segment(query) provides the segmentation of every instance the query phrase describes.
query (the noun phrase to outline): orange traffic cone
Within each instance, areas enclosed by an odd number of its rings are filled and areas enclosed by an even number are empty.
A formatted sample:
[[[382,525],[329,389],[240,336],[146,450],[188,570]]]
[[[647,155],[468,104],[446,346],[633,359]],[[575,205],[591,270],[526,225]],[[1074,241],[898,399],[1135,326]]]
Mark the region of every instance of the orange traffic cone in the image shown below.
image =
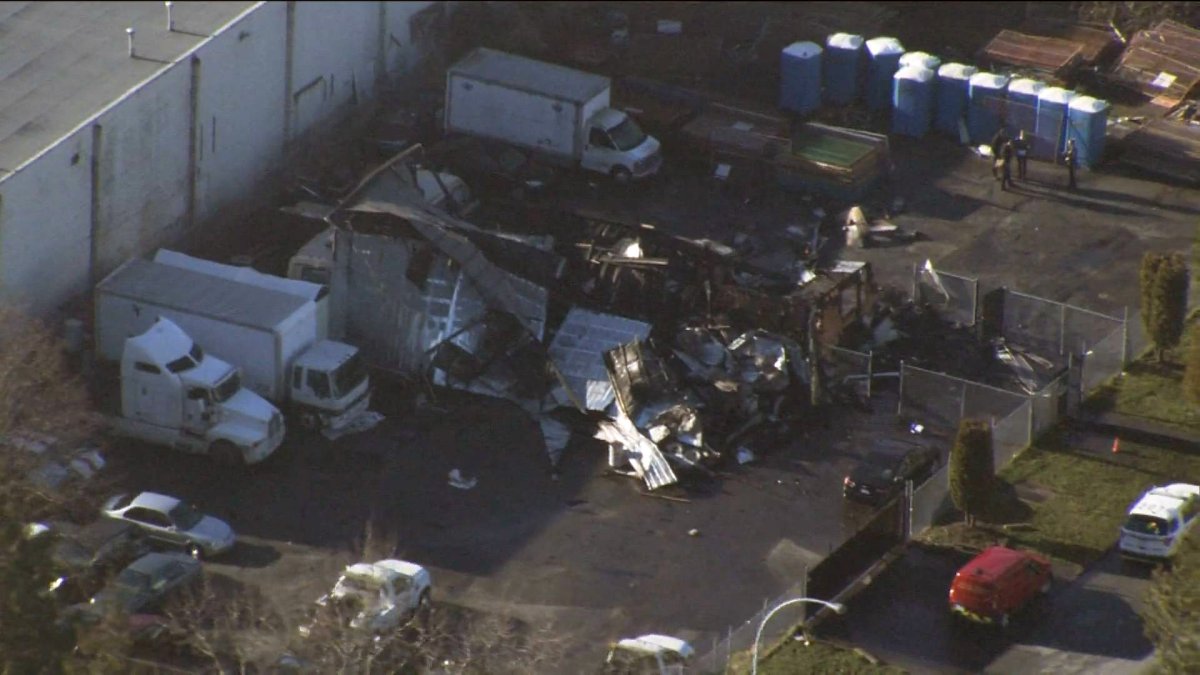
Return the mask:
[[[1112,445],[1112,451],[1111,449],[1112,454],[1119,454],[1119,437],[1114,437],[1114,441]]]

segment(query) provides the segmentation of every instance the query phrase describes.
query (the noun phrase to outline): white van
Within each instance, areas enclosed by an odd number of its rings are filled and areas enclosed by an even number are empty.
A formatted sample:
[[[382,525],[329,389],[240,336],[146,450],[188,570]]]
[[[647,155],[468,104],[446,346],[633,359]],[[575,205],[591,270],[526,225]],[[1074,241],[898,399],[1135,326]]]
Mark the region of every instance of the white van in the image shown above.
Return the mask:
[[[1165,486],[1154,486],[1143,495],[1133,505],[1120,531],[1119,549],[1122,557],[1155,561],[1165,561],[1174,555],[1187,532],[1200,518],[1200,486],[1182,483]]]

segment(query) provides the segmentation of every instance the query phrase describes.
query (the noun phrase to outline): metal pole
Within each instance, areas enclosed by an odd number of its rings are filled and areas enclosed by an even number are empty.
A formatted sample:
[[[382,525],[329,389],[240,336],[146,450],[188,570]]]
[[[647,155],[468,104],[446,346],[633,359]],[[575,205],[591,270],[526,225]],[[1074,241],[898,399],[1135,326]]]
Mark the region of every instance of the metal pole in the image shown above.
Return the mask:
[[[962,386],[962,392],[960,402],[960,413],[959,422],[966,418],[966,400],[967,384],[964,383]]]
[[[1121,370],[1123,371],[1125,366],[1130,362],[1129,345],[1129,317],[1128,306],[1124,306],[1123,311],[1122,336],[1122,366]]]
[[[796,604],[807,603],[820,604],[840,614],[844,614],[846,610],[845,606],[841,604],[812,598],[803,597],[785,601],[777,605],[769,611],[760,623],[756,632],[755,639],[752,651],[752,675],[757,675],[758,653],[762,633],[769,619],[777,612],[785,607]]]
[[[868,401],[872,398],[873,363],[873,350],[868,352],[867,373],[867,391]]]
[[[1065,330],[1066,308],[1066,304],[1060,304],[1060,346],[1059,353],[1061,357],[1065,350]]]
[[[918,290],[918,279],[919,275],[918,266],[915,262],[912,268],[912,276],[911,287],[912,285],[911,296],[913,301],[919,305]]]
[[[904,360],[899,360],[899,371],[900,375],[899,380],[899,393],[897,411],[897,416],[901,416],[903,412],[904,384],[905,377],[904,376]]]

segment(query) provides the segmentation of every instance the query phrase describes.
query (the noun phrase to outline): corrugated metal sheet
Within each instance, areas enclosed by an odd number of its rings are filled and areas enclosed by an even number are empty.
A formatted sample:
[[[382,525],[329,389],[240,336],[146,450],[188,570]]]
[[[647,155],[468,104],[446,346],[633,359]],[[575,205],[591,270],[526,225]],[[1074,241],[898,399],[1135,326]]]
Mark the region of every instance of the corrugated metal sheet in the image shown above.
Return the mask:
[[[587,410],[604,411],[613,402],[614,392],[604,362],[604,352],[633,341],[647,339],[651,329],[651,324],[614,315],[598,313],[580,308],[572,308],[556,333],[549,349],[549,353],[576,399],[584,401]]]
[[[475,50],[449,69],[448,76],[457,75],[477,79],[572,102],[581,103],[587,102],[609,86],[610,80],[605,77],[482,47]]]
[[[1200,31],[1179,23],[1167,20],[1159,23],[1153,30],[1136,32],[1113,71],[1113,77],[1118,80],[1148,96],[1161,96],[1173,100],[1182,100],[1191,94],[1200,82]]]
[[[235,324],[263,330],[271,331],[310,300],[278,291],[254,286],[187,269],[141,259],[132,259],[97,285],[97,293],[109,294],[187,311]]]
[[[991,64],[1002,64],[1039,70],[1061,77],[1067,74],[1081,63],[1085,45],[1068,40],[1057,38],[1028,35],[1009,30],[1002,30],[984,48],[980,54],[981,60]]]

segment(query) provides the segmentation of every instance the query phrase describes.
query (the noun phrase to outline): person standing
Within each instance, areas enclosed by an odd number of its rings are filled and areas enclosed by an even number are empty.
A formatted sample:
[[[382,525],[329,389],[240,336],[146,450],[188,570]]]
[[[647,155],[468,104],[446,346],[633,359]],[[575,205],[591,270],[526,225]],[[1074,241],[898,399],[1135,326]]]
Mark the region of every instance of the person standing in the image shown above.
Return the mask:
[[[993,177],[999,179],[1001,167],[1000,163],[1001,153],[1004,146],[1009,140],[1005,127],[1002,123],[1000,127],[993,137],[990,144],[992,150],[993,164]]]
[[[1077,153],[1074,139],[1068,139],[1063,157],[1063,160],[1067,167],[1069,180],[1068,187],[1069,191],[1076,191],[1077,187],[1076,180],[1076,171]]]
[[[1001,150],[1000,162],[1001,166],[1001,189],[1005,190],[1013,186],[1012,175],[1012,166],[1014,151],[1013,141],[1005,142]]]
[[[1028,155],[1030,148],[1030,144],[1025,131],[1021,130],[1016,139],[1012,142],[1017,160],[1017,177],[1022,181],[1026,180]]]

